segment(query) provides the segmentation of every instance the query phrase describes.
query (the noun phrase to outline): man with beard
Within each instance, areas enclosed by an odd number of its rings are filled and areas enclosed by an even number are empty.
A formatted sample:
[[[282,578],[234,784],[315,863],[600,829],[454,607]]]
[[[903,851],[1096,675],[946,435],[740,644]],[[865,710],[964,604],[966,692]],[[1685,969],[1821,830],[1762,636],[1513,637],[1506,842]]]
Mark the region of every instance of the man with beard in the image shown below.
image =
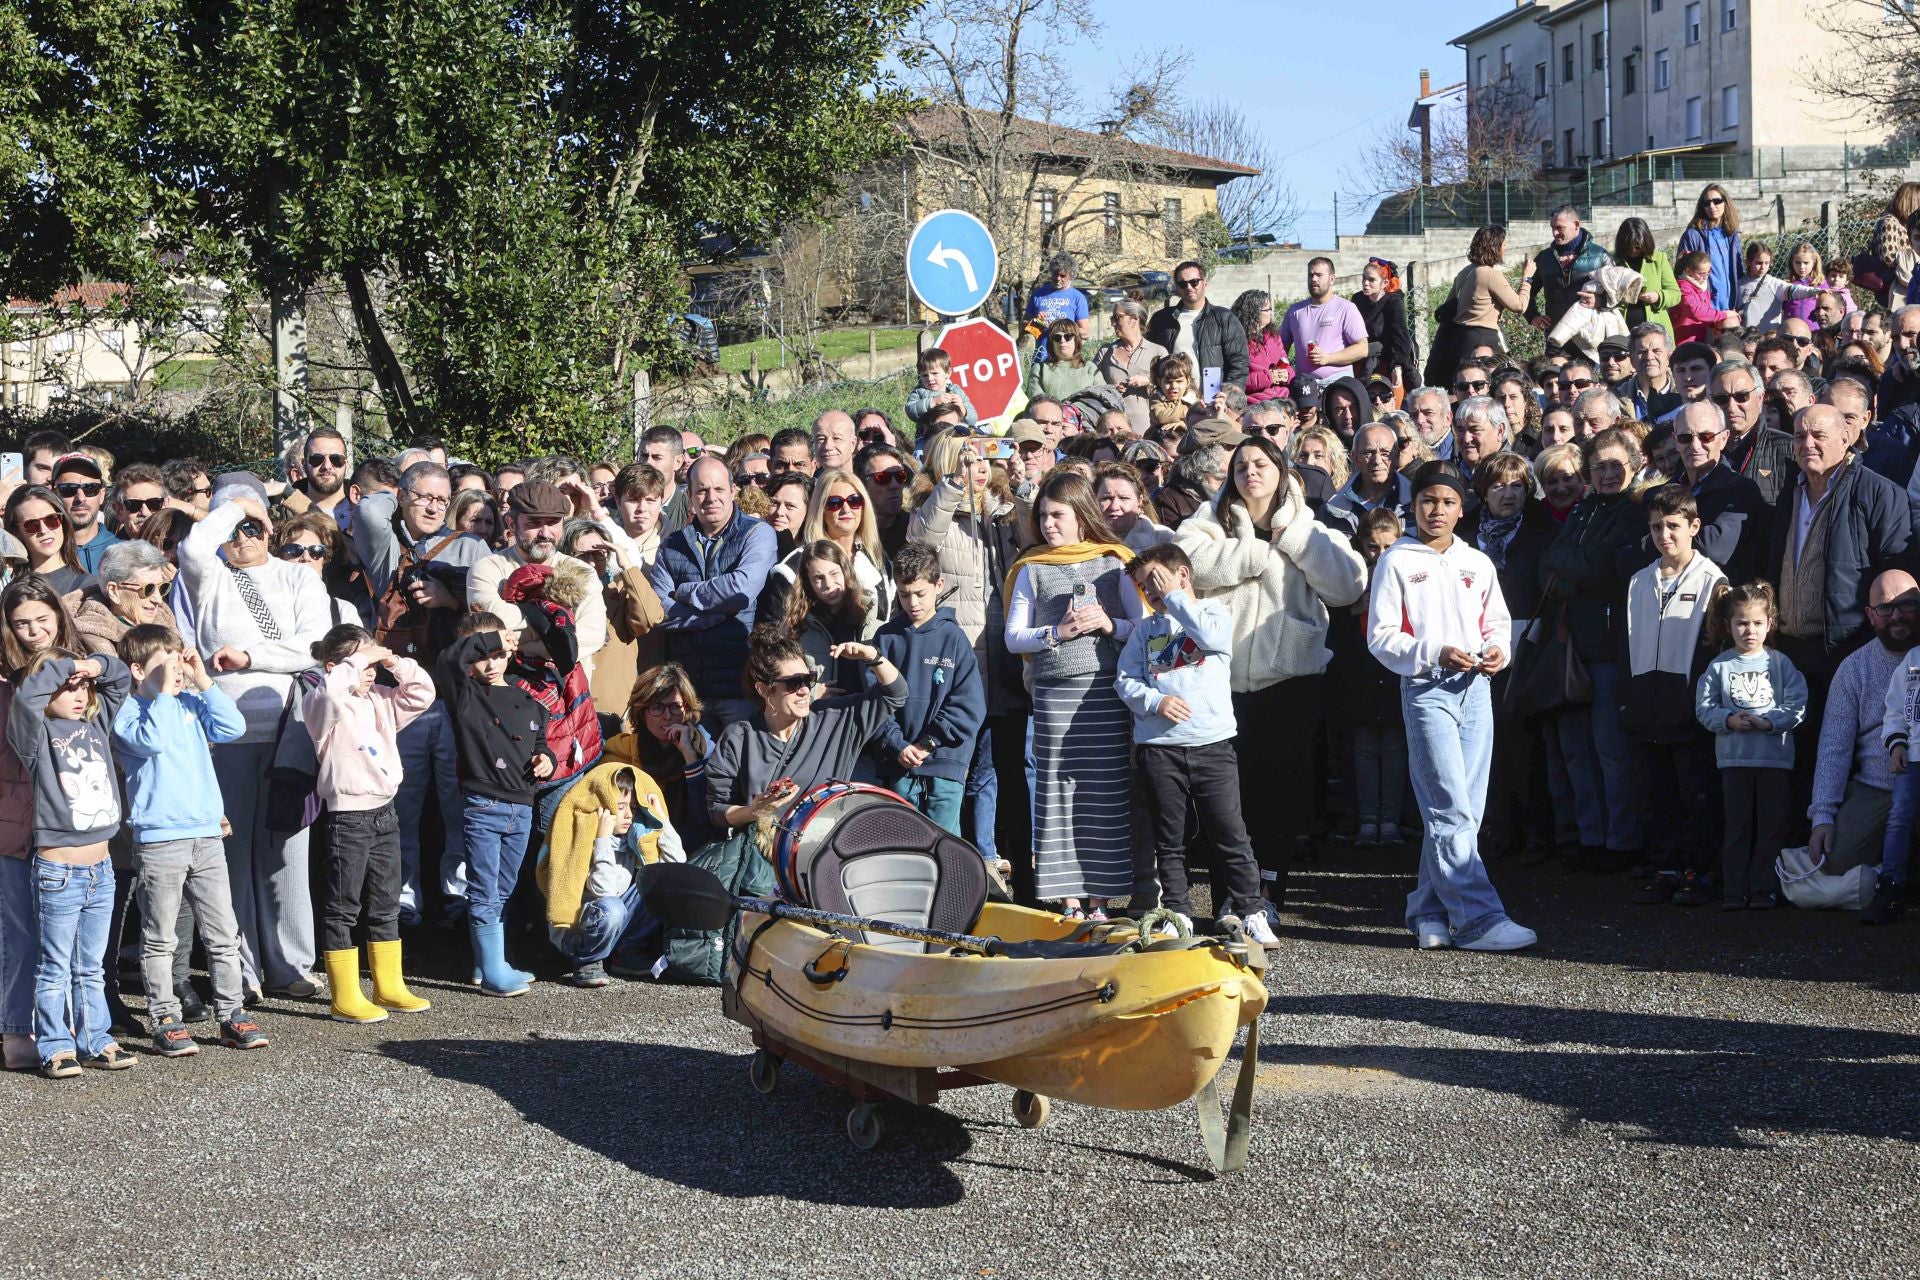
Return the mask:
[[[65,508],[73,526],[73,549],[83,569],[90,574],[97,573],[100,558],[107,548],[122,540],[106,526],[101,517],[108,500],[109,485],[100,464],[85,452],[70,452],[58,458],[52,466],[52,486]]]
[[[349,473],[347,448],[344,438],[334,428],[319,428],[309,433],[300,451],[301,471],[296,481],[280,500],[281,509],[289,516],[317,510],[331,516],[344,534],[353,535],[354,505],[347,500],[345,489]]]
[[[689,469],[690,521],[665,539],[646,576],[667,612],[660,629],[665,635],[665,658],[684,665],[706,707],[705,718],[715,736],[728,724],[752,715],[756,707],[743,696],[742,676],[748,658],[748,640],[756,619],[756,604],[776,559],[777,537],[770,525],[737,509],[733,479],[723,459],[704,454]],[[843,413],[848,436],[852,436],[852,421]]]
[[[508,496],[509,524],[513,542],[507,549],[479,560],[468,573],[467,602],[470,608],[492,613],[509,629],[518,633],[528,627],[521,606],[501,600],[499,588],[516,569],[525,564],[576,565],[596,584],[601,580],[596,569],[557,550],[565,523],[573,515],[573,503],[565,491],[545,480],[528,479],[515,487]],[[607,640],[607,617],[602,592],[590,591],[574,610],[579,658],[591,674],[592,660]]]
[[[1824,718],[1821,723],[1809,815],[1812,825],[1809,850],[1815,861],[1825,857],[1825,872],[1839,875],[1851,867],[1879,863],[1895,782],[1883,736],[1887,689],[1892,676],[1916,638],[1916,608],[1920,606],[1920,584],[1906,571],[1888,570],[1873,580],[1866,615],[1875,640],[1846,657],[1833,674]]]
[[[148,463],[134,463],[118,469],[114,477],[114,495],[112,507],[116,526],[125,539],[138,539],[154,515],[166,505],[167,489],[160,469]]]
[[[1452,403],[1445,390],[1437,387],[1426,387],[1415,391],[1408,398],[1409,412],[1419,437],[1431,448],[1436,459],[1446,460],[1453,458],[1454,444],[1452,429]]]

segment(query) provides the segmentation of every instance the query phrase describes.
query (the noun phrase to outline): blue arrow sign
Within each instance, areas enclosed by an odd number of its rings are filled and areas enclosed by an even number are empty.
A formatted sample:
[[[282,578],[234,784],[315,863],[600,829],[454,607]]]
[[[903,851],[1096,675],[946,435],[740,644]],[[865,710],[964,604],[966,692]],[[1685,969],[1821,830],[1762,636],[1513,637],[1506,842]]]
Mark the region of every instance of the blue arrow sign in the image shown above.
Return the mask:
[[[990,296],[998,273],[998,254],[990,234],[978,218],[964,211],[950,209],[933,212],[921,220],[909,237],[906,258],[908,280],[915,294],[931,309],[943,316],[963,316],[978,308]]]

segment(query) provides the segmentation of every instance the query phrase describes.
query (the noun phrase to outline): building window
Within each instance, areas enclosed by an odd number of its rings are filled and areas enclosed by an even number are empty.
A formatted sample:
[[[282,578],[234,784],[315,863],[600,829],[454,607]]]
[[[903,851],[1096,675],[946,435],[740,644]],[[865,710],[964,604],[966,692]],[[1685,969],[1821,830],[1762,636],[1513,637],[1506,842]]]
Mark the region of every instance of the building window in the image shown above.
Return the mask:
[[[1604,72],[1606,65],[1605,33],[1594,33],[1590,38],[1591,69],[1596,72]]]
[[[1721,131],[1730,131],[1738,128],[1740,122],[1739,115],[1740,99],[1738,85],[1731,85],[1722,87],[1720,95]]]
[[[1177,198],[1169,198],[1164,201],[1162,217],[1165,237],[1164,251],[1170,256],[1177,257],[1184,252],[1184,231],[1181,200]]]
[[[1512,45],[1505,45],[1500,48],[1500,79],[1505,80],[1512,78]]]
[[[1700,3],[1696,2],[1687,4],[1684,15],[1685,43],[1690,46],[1700,43],[1702,38],[1701,9]]]
[[[1738,0],[1721,0],[1722,31],[1732,31],[1736,29],[1738,24]]]
[[[1656,14],[1662,12],[1663,8],[1663,0],[1650,0],[1650,12]]]
[[[1563,165],[1568,168],[1574,167],[1574,161],[1576,141],[1575,136],[1576,131],[1570,127],[1563,131],[1562,139],[1563,149]]]
[[[1686,100],[1684,132],[1685,140],[1691,142],[1699,141],[1703,134],[1703,98],[1695,96]]]
[[[75,346],[75,334],[69,331],[52,334],[49,338],[47,343],[49,351],[64,352],[73,350]]]
[[[1487,60],[1485,55],[1479,55],[1476,59],[1476,79],[1479,85],[1486,86],[1489,82],[1487,67]]]
[[[117,355],[125,353],[125,333],[120,330],[110,330],[102,334],[102,344],[106,350]]]
[[[1575,46],[1570,43],[1563,46],[1562,53],[1562,82],[1567,83],[1572,81],[1574,77],[1575,59]]]
[[[1592,144],[1590,154],[1595,161],[1603,160],[1607,154],[1606,137],[1606,122],[1604,118],[1592,120],[1591,127],[1591,136]]]
[[[1637,60],[1635,56],[1629,55],[1622,60],[1622,92],[1623,96],[1635,94],[1637,87]]]
[[[1119,252],[1122,247],[1122,222],[1120,210],[1120,195],[1110,192],[1102,196],[1105,247],[1110,252]]]
[[[1653,67],[1653,89],[1657,91],[1667,90],[1670,86],[1670,50],[1662,49],[1655,52]]]
[[[1543,62],[1536,64],[1535,72],[1534,95],[1536,99],[1546,98],[1548,91],[1548,71],[1547,64]]]
[[[1036,194],[1039,222],[1042,227],[1052,226],[1056,219],[1056,195],[1052,190],[1041,189]]]

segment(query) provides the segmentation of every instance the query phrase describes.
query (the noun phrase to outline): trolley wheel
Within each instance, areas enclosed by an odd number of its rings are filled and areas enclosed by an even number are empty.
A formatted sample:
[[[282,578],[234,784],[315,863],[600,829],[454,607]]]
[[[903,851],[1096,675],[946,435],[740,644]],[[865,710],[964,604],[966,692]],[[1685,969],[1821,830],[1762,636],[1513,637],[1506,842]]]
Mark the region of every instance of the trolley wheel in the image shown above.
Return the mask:
[[[883,1136],[884,1126],[877,1105],[867,1102],[857,1103],[849,1112],[846,1123],[848,1137],[855,1147],[861,1150],[871,1150],[877,1146]]]
[[[781,1059],[767,1049],[759,1049],[753,1055],[749,1064],[749,1078],[753,1087],[763,1095],[770,1095],[775,1092],[778,1084]]]
[[[1012,1111],[1017,1122],[1022,1128],[1037,1129],[1046,1125],[1050,1117],[1050,1099],[1025,1090],[1016,1090],[1013,1095]]]

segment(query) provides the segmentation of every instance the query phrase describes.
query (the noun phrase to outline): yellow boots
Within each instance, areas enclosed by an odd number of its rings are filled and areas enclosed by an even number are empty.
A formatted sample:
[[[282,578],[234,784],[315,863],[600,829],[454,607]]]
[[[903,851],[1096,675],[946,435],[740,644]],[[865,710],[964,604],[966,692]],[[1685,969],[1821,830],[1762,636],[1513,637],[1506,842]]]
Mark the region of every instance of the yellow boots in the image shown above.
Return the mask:
[[[389,1016],[386,1011],[367,1000],[360,985],[358,948],[324,952],[324,958],[331,994],[330,1017],[338,1021],[367,1024],[383,1021]]]
[[[373,987],[373,1002],[385,1010],[405,1013],[426,1011],[432,1007],[430,1002],[414,995],[406,987],[402,973],[402,942],[397,939],[389,941],[370,941],[367,947]]]

